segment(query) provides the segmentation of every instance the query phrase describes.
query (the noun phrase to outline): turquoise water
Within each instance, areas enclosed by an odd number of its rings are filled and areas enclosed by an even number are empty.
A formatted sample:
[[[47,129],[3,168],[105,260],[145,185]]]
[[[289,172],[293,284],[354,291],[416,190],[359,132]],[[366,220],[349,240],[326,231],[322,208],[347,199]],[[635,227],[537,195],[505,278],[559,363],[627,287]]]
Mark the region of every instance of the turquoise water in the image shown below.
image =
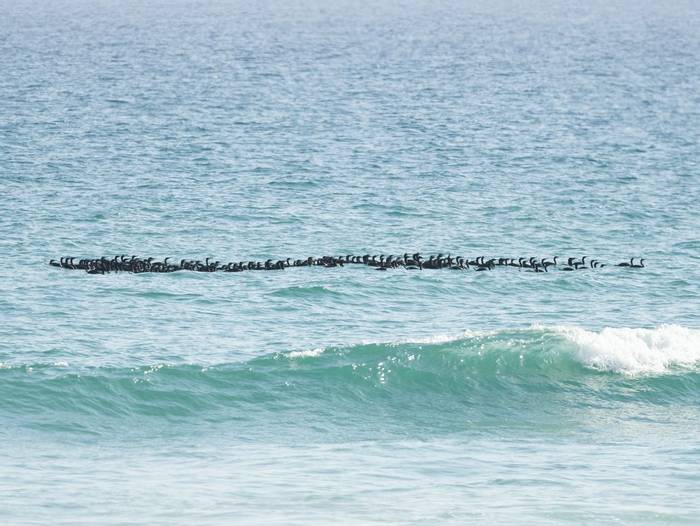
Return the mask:
[[[460,2],[184,2],[20,2],[0,4],[0,402],[0,521],[4,524],[348,524],[697,524],[700,486],[700,165],[700,9],[694,2],[493,2],[470,5]],[[418,252],[479,256],[594,257],[612,264],[644,256],[647,268],[535,274],[526,272],[374,271],[368,267],[298,268],[277,272],[88,275],[49,267],[49,258],[124,254],[228,261],[349,254]]]

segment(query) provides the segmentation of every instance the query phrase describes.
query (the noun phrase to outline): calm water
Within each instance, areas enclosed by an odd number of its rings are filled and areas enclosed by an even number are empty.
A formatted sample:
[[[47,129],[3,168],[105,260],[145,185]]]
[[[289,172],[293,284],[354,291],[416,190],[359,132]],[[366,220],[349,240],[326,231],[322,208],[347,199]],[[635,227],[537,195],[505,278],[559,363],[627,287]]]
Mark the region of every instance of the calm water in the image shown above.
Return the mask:
[[[312,523],[697,524],[700,519],[700,162],[700,7],[694,2],[460,2],[141,2],[23,1],[0,1],[0,483],[0,521],[4,524],[308,524]],[[232,261],[330,254],[416,252],[479,256],[593,256],[613,264],[633,256],[648,259],[644,271],[609,267],[596,272],[375,272],[367,267],[292,269],[282,272],[94,276],[48,267],[50,258],[123,254]]]

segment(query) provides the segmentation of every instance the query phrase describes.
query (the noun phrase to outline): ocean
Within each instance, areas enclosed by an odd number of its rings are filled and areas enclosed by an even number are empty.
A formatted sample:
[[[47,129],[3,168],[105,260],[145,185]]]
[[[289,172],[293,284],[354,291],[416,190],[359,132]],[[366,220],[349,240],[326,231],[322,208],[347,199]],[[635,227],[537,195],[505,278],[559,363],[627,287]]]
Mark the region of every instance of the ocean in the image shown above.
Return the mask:
[[[699,524],[700,512],[700,6],[695,2],[452,1],[139,1],[0,1],[0,522],[4,524],[184,524]],[[380,273],[365,265],[299,267],[276,271],[91,274],[49,266],[50,259],[136,256],[230,262],[346,255],[413,254],[558,259],[560,264],[538,274],[516,266],[484,272],[395,268]],[[608,266],[562,273],[562,261],[585,256]],[[645,268],[618,267],[631,258],[645,258]]]

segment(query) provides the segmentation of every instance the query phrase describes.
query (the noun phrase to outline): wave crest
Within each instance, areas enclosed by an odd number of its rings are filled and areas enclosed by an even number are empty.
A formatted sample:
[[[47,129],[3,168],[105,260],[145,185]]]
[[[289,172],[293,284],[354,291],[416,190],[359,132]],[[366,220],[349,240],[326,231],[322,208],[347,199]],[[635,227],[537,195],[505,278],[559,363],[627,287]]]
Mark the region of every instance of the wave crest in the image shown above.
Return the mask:
[[[553,332],[562,336],[574,345],[574,357],[588,368],[631,375],[648,374],[659,374],[679,368],[694,368],[700,361],[700,331],[676,325],[663,325],[655,329],[635,328],[605,328],[599,332],[591,331],[576,327],[552,327]]]

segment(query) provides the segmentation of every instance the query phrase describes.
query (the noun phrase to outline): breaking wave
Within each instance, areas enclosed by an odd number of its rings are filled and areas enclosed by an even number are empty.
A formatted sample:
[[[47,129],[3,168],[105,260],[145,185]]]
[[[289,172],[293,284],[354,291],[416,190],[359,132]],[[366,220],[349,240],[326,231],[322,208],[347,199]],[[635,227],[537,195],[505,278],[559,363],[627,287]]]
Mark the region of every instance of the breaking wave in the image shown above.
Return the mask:
[[[670,324],[652,329],[632,328],[608,328],[598,331],[562,326],[442,335],[422,339],[273,353],[244,362],[204,366],[195,364],[162,364],[130,368],[108,367],[76,368],[64,362],[52,364],[0,364],[0,414],[13,414],[32,421],[46,419],[70,422],[127,417],[233,419],[244,421],[271,418],[293,424],[296,414],[331,420],[352,417],[379,425],[382,420],[433,426],[456,421],[483,422],[495,415],[507,420],[537,420],[536,414],[563,415],[573,407],[594,406],[606,401],[662,404],[679,402],[698,403],[700,388],[700,331]]]

